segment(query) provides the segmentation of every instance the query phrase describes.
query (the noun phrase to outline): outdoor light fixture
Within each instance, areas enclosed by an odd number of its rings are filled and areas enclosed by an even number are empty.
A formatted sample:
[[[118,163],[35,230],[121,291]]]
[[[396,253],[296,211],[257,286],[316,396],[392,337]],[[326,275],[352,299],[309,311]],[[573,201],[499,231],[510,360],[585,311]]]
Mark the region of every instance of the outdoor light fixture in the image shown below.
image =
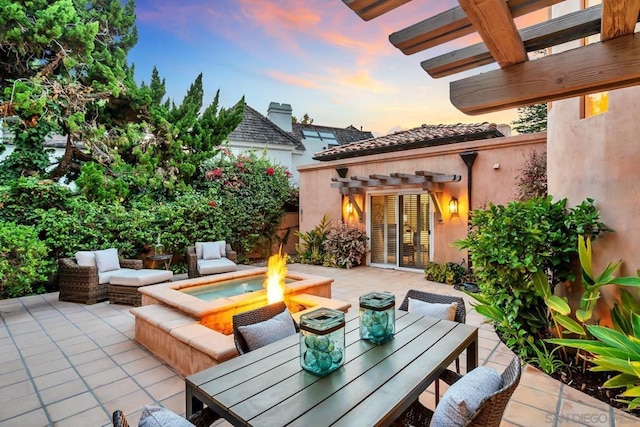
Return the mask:
[[[458,202],[457,198],[453,197],[452,197],[449,203],[449,212],[451,215],[458,214]]]
[[[353,213],[353,206],[351,202],[347,202],[345,209],[347,215],[352,215]]]

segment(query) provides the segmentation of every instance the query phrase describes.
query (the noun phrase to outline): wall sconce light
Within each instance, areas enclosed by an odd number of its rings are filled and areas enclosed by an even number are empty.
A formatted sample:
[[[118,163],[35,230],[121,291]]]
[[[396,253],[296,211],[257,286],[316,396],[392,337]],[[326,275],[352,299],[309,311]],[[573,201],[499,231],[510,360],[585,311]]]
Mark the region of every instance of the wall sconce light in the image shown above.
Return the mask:
[[[347,202],[345,209],[347,215],[349,216],[353,214],[353,206],[351,202]]]
[[[453,197],[452,197],[449,203],[449,212],[451,215],[458,214],[458,202],[457,198]]]

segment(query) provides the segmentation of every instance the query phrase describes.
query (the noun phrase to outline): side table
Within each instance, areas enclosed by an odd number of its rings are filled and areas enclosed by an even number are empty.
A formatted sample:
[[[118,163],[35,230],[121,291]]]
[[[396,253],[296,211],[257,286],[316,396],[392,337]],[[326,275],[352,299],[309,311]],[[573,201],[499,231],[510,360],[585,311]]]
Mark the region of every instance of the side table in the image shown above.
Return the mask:
[[[146,258],[149,260],[154,262],[155,267],[155,263],[160,261],[164,262],[165,269],[169,271],[171,263],[172,262],[173,254],[169,253],[170,254],[166,254],[148,255]]]

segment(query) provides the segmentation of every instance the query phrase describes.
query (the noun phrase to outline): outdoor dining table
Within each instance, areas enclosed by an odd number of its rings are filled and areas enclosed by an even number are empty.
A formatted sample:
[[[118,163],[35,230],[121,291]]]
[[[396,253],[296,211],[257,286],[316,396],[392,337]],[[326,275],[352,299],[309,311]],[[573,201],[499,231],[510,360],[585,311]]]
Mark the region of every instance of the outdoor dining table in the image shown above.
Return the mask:
[[[467,372],[477,366],[478,333],[476,327],[445,320],[441,320],[396,310],[396,333],[393,339],[379,346],[360,338],[357,312],[348,314],[345,328],[346,356],[344,366],[322,378],[302,369],[299,360],[299,334],[294,335],[202,371],[186,378],[186,405],[187,417],[205,404],[230,423],[237,426],[320,426],[389,425],[466,349]]]

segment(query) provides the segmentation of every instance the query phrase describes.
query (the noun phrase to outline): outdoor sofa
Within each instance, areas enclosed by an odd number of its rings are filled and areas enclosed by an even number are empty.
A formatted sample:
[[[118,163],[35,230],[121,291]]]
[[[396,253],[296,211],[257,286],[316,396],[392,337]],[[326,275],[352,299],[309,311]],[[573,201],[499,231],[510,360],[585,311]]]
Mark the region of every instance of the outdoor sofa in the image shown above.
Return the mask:
[[[237,271],[237,254],[225,240],[211,242],[196,242],[195,245],[187,248],[188,272],[188,278],[194,278],[208,275]]]
[[[109,299],[111,303],[139,305],[141,297],[137,287],[169,281],[174,276],[171,271],[161,270],[143,269],[143,261],[138,259],[123,259],[118,256],[117,249],[113,248],[97,251],[80,251],[76,253],[74,258],[62,258],[58,260],[59,284],[59,301],[65,301],[92,304]]]

